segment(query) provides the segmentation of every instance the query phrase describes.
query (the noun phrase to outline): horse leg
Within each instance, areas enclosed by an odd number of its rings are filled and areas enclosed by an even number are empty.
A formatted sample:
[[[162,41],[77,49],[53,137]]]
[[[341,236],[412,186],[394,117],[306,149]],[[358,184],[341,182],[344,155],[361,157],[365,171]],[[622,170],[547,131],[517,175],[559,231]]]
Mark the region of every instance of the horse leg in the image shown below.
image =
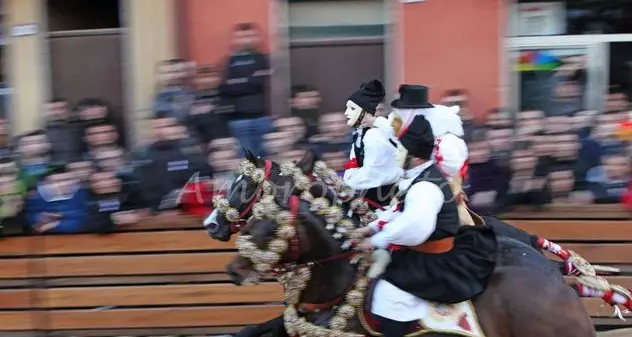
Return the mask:
[[[497,267],[484,293],[474,300],[474,304],[481,326],[487,337],[595,337],[595,331],[592,321],[581,300],[572,289],[554,278],[536,273],[526,268],[507,266]],[[517,293],[516,289],[522,290]]]

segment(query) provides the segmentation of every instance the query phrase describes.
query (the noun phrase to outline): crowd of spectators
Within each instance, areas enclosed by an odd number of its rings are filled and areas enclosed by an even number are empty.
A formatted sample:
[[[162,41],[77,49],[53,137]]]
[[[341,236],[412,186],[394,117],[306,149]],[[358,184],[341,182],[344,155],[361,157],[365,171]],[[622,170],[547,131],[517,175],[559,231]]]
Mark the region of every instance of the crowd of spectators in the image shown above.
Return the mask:
[[[632,116],[632,110],[627,96],[620,92],[612,92],[605,97],[606,105],[604,111],[595,111],[567,109],[560,113],[560,106],[570,106],[561,101],[549,110],[527,110],[513,113],[499,109],[490,112],[484,125],[468,124],[466,135],[470,151],[468,196],[470,203],[476,211],[487,213],[500,213],[515,205],[532,205],[536,207],[552,203],[565,204],[613,204],[620,203],[632,207],[631,179],[632,175],[632,144],[629,135],[629,121]],[[561,83],[567,94],[577,92],[567,88],[571,83]]]
[[[271,72],[266,55],[258,50],[256,26],[241,23],[234,31],[234,51],[221,66],[201,66],[179,59],[161,62],[157,68],[158,82],[152,114],[148,121],[149,135],[138,145],[125,147],[121,140],[121,134],[106,102],[89,97],[73,105],[63,99],[53,99],[42,107],[45,123],[42,128],[10,139],[6,121],[0,120],[0,227],[2,234],[43,233],[110,232],[120,226],[132,225],[148,215],[177,222],[182,211],[198,216],[210,213],[212,196],[230,185],[243,148],[280,162],[299,161],[308,150],[313,150],[332,167],[342,173],[344,164],[348,160],[352,135],[343,112],[320,111],[321,98],[318,89],[305,85],[294,85],[289,103],[291,117],[273,118],[267,108],[266,79]],[[623,203],[632,206],[630,187],[632,147],[622,126],[631,118],[630,102],[624,93],[608,94],[604,111],[584,111],[569,107],[577,105],[560,100],[551,111],[529,110],[514,113],[501,109],[492,110],[482,124],[469,110],[468,93],[463,90],[450,90],[443,95],[442,104],[459,105],[470,152],[469,173],[466,188],[471,206],[480,213],[498,213],[517,205]],[[560,97],[573,96],[573,88],[561,81]],[[389,112],[381,105],[378,113],[385,116]]]

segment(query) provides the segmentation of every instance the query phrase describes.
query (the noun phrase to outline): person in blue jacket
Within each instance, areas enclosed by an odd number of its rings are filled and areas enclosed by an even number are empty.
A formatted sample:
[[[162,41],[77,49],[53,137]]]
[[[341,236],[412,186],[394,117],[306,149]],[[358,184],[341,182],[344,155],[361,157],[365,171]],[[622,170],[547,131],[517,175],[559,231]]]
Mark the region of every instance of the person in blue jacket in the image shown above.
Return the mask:
[[[27,223],[34,232],[43,233],[75,233],[88,231],[89,227],[86,223],[88,192],[82,185],[79,179],[72,174],[65,166],[61,166],[49,172],[42,181],[37,184],[36,188],[29,193],[25,204]]]

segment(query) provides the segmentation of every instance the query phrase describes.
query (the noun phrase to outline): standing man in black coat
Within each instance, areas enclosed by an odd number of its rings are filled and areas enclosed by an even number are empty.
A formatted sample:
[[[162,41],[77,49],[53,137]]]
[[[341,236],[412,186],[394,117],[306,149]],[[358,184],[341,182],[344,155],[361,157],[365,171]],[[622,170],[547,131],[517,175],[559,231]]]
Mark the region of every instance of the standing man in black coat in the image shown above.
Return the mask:
[[[241,147],[249,149],[258,156],[264,156],[265,152],[262,143],[262,136],[272,130],[272,124],[267,112],[266,85],[270,72],[268,57],[258,50],[259,40],[259,34],[254,24],[250,23],[242,23],[237,25],[234,31],[233,38],[236,49],[228,59],[224,82],[220,87],[220,95],[225,102],[233,107],[232,113],[228,114],[230,132],[241,142]]]

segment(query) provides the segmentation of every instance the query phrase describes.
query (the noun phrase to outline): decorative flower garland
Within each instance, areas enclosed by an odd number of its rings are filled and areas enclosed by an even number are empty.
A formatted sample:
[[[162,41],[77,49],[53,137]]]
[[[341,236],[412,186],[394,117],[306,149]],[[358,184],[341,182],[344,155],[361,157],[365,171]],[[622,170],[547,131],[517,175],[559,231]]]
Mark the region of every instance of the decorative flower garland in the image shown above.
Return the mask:
[[[355,284],[353,289],[346,294],[344,303],[338,306],[336,312],[330,321],[329,328],[318,326],[309,322],[299,315],[297,308],[301,295],[311,278],[311,268],[313,264],[307,264],[290,268],[285,268],[277,274],[277,278],[284,288],[284,300],[287,306],[284,315],[284,320],[286,329],[290,335],[309,336],[323,336],[360,337],[360,334],[344,332],[349,322],[356,314],[358,309],[362,304],[368,281],[364,276],[371,263],[370,254],[364,254],[358,253],[358,259],[354,262],[358,262],[358,275],[362,275]],[[278,265],[289,246],[289,241],[297,235],[294,216],[291,212],[282,210],[271,195],[267,195],[253,206],[253,217],[257,219],[269,219],[278,223],[275,238],[271,240],[265,249],[261,249],[254,243],[252,235],[241,235],[237,240],[236,244],[240,255],[252,261],[257,271],[264,274],[275,271],[274,267]],[[348,221],[352,229],[354,225],[347,219],[341,219],[337,221]],[[337,212],[336,218],[343,218],[343,214]],[[326,210],[337,206],[327,206]]]
[[[271,184],[265,178],[265,170],[257,167],[251,162],[246,160],[241,162],[239,166],[238,173],[251,179],[257,184],[261,184],[264,194],[271,194],[272,188]],[[223,196],[219,195],[213,197],[213,204],[220,214],[224,215],[229,222],[238,222],[241,218],[240,212],[235,208],[231,206],[229,201]]]

